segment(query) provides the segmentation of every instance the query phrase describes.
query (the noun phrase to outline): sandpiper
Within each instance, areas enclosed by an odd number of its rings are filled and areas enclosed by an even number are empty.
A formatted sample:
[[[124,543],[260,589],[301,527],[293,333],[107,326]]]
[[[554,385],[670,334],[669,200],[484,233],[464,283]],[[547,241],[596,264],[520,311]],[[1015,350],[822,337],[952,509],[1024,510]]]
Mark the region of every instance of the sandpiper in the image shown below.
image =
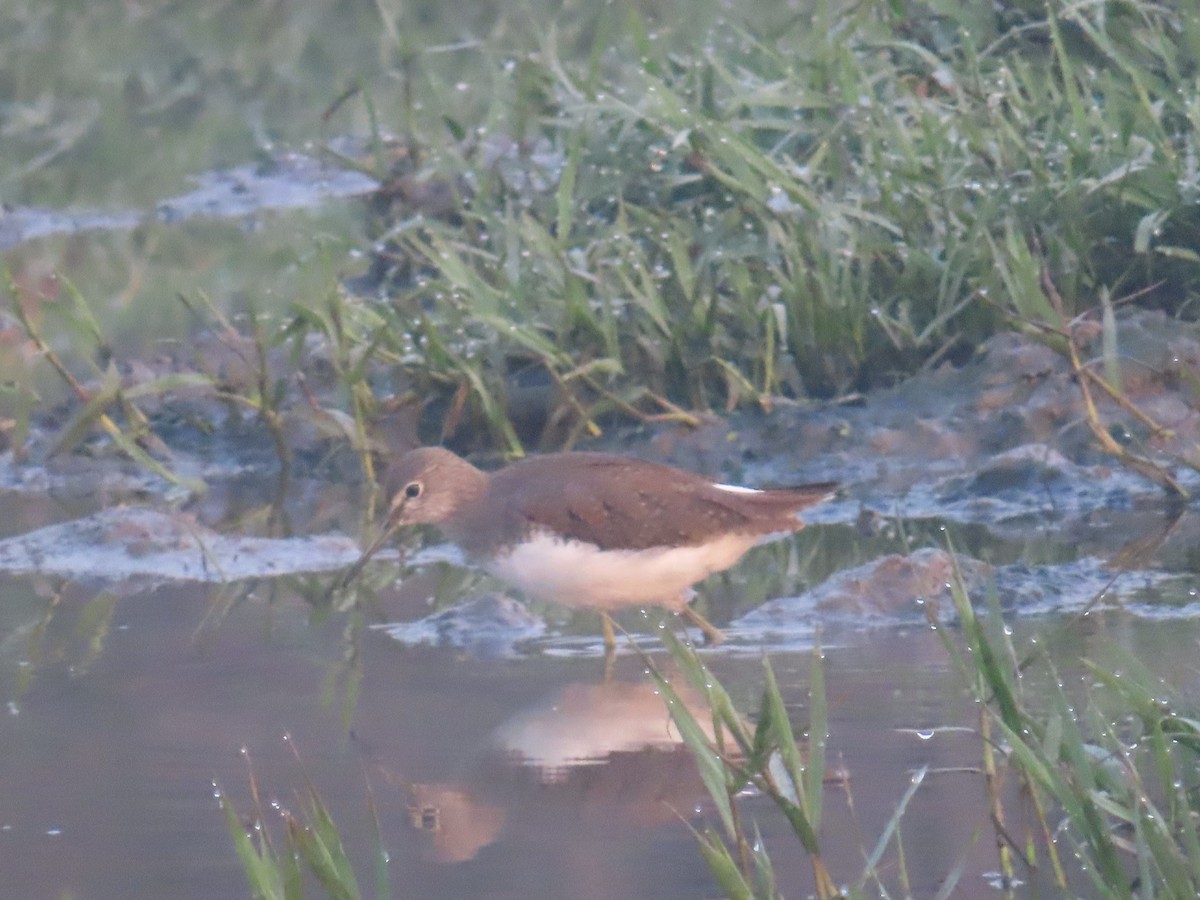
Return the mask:
[[[828,482],[765,490],[716,483],[698,474],[662,464],[616,455],[586,452],[557,453],[527,458],[488,474],[445,448],[427,447],[409,451],[389,466],[386,481],[390,504],[386,529],[360,559],[360,566],[402,525],[433,524],[463,551],[468,560],[529,595],[574,608],[595,609],[605,614],[605,644],[611,647],[613,636],[608,613],[629,606],[657,605],[686,615],[716,644],[724,636],[688,605],[694,584],[710,574],[727,569],[756,544],[803,528],[798,512],[831,497],[838,485]]]

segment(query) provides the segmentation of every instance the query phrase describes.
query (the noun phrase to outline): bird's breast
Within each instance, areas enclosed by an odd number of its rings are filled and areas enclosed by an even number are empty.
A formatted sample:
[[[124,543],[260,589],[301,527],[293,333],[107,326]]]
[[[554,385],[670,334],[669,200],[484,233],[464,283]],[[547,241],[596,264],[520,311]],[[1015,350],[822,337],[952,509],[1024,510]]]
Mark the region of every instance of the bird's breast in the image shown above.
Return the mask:
[[[685,605],[687,588],[712,573],[728,568],[760,539],[752,535],[725,535],[698,545],[631,550],[607,550],[586,542],[564,539],[539,531],[526,541],[500,552],[486,567],[489,572],[530,595],[570,607],[609,610],[635,605],[649,604],[678,609]]]

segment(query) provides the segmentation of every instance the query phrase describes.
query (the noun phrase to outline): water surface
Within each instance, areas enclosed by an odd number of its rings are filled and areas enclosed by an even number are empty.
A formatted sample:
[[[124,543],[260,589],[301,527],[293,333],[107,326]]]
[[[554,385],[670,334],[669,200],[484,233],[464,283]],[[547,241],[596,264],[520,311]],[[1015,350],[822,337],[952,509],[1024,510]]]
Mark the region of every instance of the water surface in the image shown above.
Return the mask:
[[[480,661],[448,649],[401,646],[379,630],[360,634],[362,689],[346,730],[344,693],[329,686],[344,669],[346,619],[311,622],[309,605],[295,596],[253,597],[237,606],[215,631],[202,628],[214,587],[164,587],[119,598],[102,652],[91,658],[82,618],[96,592],[76,583],[61,592],[47,630],[34,641],[39,603],[27,581],[8,580],[3,590],[10,606],[25,609],[27,626],[7,631],[1,662],[9,708],[0,728],[0,848],[8,896],[177,897],[240,896],[248,891],[212,789],[215,779],[243,812],[250,809],[245,750],[264,794],[298,811],[305,770],[334,814],[367,886],[372,840],[366,799],[368,784],[377,804],[395,893],[428,897],[698,897],[716,892],[687,826],[718,825],[686,753],[674,748],[666,715],[636,656],[622,655],[612,683],[604,683],[599,660],[544,656]],[[976,714],[935,633],[915,625],[823,633],[831,726],[829,775],[846,781],[828,784],[823,848],[836,879],[853,880],[918,768],[932,767],[902,821],[905,854],[915,896],[929,896],[956,866],[966,866],[957,896],[992,896],[984,874],[998,867],[984,799]],[[1070,630],[1061,658],[1104,657],[1114,642],[1178,672],[1195,660],[1200,630],[1109,612]],[[781,819],[761,798],[748,797],[743,808],[764,833],[788,897],[808,891],[808,864]],[[748,713],[757,707],[762,665],[756,654],[711,652],[705,658]],[[773,650],[772,660],[798,727],[806,720],[809,653]],[[20,679],[32,666],[22,647],[43,649],[27,688]],[[1080,683],[1066,663],[1066,684]]]

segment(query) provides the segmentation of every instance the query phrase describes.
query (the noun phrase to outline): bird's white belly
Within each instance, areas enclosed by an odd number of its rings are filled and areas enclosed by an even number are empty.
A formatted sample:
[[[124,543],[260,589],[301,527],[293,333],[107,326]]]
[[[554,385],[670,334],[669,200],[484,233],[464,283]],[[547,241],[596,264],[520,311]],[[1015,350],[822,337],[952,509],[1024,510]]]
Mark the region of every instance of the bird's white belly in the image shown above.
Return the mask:
[[[490,573],[531,595],[570,607],[610,610],[632,605],[651,604],[679,610],[687,601],[686,591],[690,586],[713,572],[727,568],[759,540],[750,535],[728,535],[702,545],[640,550],[602,550],[594,545],[542,535],[538,535],[497,558],[486,567]]]

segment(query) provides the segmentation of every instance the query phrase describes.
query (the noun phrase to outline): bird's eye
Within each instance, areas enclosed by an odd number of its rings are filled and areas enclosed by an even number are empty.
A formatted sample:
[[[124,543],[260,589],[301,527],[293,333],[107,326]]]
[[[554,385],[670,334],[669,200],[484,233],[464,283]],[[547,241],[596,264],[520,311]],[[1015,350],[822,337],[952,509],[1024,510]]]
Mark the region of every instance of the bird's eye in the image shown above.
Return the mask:
[[[422,484],[419,482],[410,482],[404,487],[403,492],[405,498],[410,500],[418,498],[421,494],[423,490]]]

